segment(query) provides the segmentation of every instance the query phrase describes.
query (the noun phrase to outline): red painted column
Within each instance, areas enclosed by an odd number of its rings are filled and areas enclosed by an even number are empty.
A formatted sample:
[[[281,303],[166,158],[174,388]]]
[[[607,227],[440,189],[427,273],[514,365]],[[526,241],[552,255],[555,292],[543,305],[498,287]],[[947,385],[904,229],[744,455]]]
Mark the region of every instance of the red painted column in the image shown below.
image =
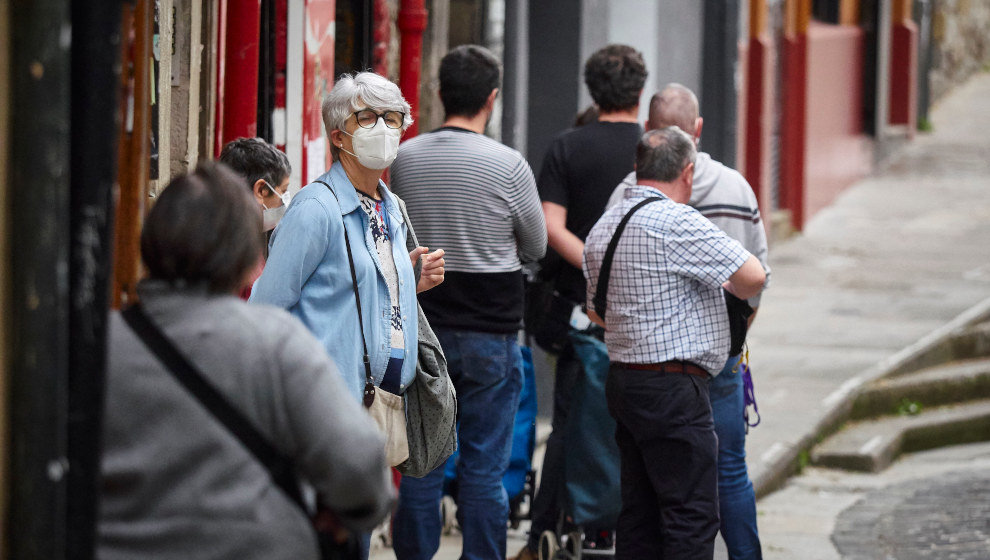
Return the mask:
[[[783,66],[780,165],[780,207],[791,211],[792,226],[798,230],[803,228],[805,215],[804,202],[806,153],[807,85],[807,31],[810,20],[810,0],[788,0],[786,7],[789,14],[788,28],[785,32],[782,47]]]
[[[896,8],[894,21],[892,26],[890,62],[890,125],[906,125],[910,136],[914,135],[917,125],[918,53],[918,27],[910,16],[910,3],[900,2]]]
[[[414,137],[418,132],[418,117],[419,91],[422,45],[422,36],[427,27],[428,13],[425,7],[424,0],[402,0],[397,23],[401,35],[400,68],[399,86],[402,93],[411,106],[412,110],[413,123],[403,136],[407,139]]]
[[[373,34],[372,65],[374,72],[384,76],[388,76],[388,49],[391,38],[391,22],[387,0],[374,0],[373,7]]]
[[[215,153],[217,157],[223,145],[236,138],[257,136],[257,100],[260,22],[260,0],[225,0],[221,10],[221,23],[222,59],[219,65],[223,70],[218,73],[217,124]]]
[[[279,119],[274,119],[276,124],[282,130],[275,130],[273,136],[279,149],[286,151],[285,138],[286,133],[285,118],[287,95],[287,82],[288,14],[288,0],[275,0],[275,20],[274,24],[275,42],[275,94],[274,113],[284,115]]]

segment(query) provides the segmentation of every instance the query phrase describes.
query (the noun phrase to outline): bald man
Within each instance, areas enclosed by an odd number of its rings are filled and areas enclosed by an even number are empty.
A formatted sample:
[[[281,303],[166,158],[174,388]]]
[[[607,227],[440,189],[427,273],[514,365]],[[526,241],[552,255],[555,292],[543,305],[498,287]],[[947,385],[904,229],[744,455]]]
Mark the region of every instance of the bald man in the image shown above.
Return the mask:
[[[729,358],[720,373],[711,380],[710,396],[715,429],[718,439],[718,483],[721,529],[731,560],[750,560],[762,558],[756,520],[755,494],[745,461],[745,435],[743,380],[738,366],[739,356]],[[699,151],[695,162],[692,192],[688,203],[730,237],[738,241],[759,260],[766,272],[769,284],[770,269],[767,263],[767,240],[753,189],[740,173],[712,159],[709,154]],[[696,95],[683,85],[671,83],[651,97],[647,131],[671,126],[679,127],[699,143],[703,123]],[[608,208],[621,202],[625,188],[636,183],[635,172],[629,174],[613,193],[608,202]],[[747,300],[755,312],[760,299],[758,295]]]

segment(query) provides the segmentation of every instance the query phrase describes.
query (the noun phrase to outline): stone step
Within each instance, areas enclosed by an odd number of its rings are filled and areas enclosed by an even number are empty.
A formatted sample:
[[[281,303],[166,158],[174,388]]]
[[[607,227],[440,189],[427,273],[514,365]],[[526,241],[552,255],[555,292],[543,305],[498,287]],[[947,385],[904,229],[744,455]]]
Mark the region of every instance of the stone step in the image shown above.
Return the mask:
[[[910,359],[905,361],[889,373],[890,376],[899,376],[950,362],[983,358],[990,358],[990,321],[982,321],[964,328]]]
[[[916,415],[892,416],[866,421],[851,423],[813,450],[811,456],[812,463],[824,467],[869,472],[880,472],[902,453],[972,442],[990,440],[990,399],[965,404],[941,407],[925,410]]]
[[[853,420],[909,412],[914,406],[922,409],[949,404],[981,399],[990,399],[990,357],[955,362],[893,377],[882,378],[863,388],[854,401],[851,416]]]

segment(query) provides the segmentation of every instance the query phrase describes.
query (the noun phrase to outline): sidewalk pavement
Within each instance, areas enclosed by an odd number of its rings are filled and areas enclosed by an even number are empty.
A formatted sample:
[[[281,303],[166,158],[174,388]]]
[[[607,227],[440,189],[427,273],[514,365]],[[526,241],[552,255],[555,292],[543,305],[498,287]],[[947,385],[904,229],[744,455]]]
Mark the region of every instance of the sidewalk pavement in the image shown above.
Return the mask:
[[[840,418],[855,390],[969,309],[987,305],[990,297],[990,74],[982,73],[955,90],[932,110],[933,133],[921,134],[888,157],[875,174],[846,190],[832,205],[812,218],[801,235],[770,247],[772,283],[764,297],[749,338],[750,359],[762,423],[750,431],[747,444],[750,472],[760,497],[775,489],[795,470],[809,448]],[[437,559],[458,558],[461,546],[457,537],[446,537]],[[516,532],[510,532],[509,554],[515,554],[521,541]],[[372,557],[393,558],[390,550]]]

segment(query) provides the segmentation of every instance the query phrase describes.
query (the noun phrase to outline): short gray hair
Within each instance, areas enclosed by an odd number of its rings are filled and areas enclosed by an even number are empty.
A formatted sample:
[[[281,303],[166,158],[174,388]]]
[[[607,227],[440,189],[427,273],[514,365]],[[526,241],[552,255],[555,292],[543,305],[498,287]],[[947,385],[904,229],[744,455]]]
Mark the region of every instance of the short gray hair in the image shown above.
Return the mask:
[[[697,97],[689,88],[677,83],[670,83],[652,97],[649,109],[649,126],[654,129],[672,126],[677,126],[690,135],[697,134],[696,123],[699,113],[699,105]]]
[[[695,162],[697,152],[693,139],[677,126],[671,126],[666,128],[647,132],[643,135],[637,145],[636,152],[636,172],[638,180],[653,180],[663,182],[672,182],[679,176],[688,165]]]
[[[405,116],[403,130],[412,125],[411,107],[402,95],[398,86],[384,77],[373,72],[359,72],[353,76],[346,74],[341,75],[322,102],[322,115],[327,134],[336,129],[344,130],[345,122],[353,112],[366,107],[377,111],[392,110],[404,112]],[[339,148],[331,142],[331,152],[336,161]]]

